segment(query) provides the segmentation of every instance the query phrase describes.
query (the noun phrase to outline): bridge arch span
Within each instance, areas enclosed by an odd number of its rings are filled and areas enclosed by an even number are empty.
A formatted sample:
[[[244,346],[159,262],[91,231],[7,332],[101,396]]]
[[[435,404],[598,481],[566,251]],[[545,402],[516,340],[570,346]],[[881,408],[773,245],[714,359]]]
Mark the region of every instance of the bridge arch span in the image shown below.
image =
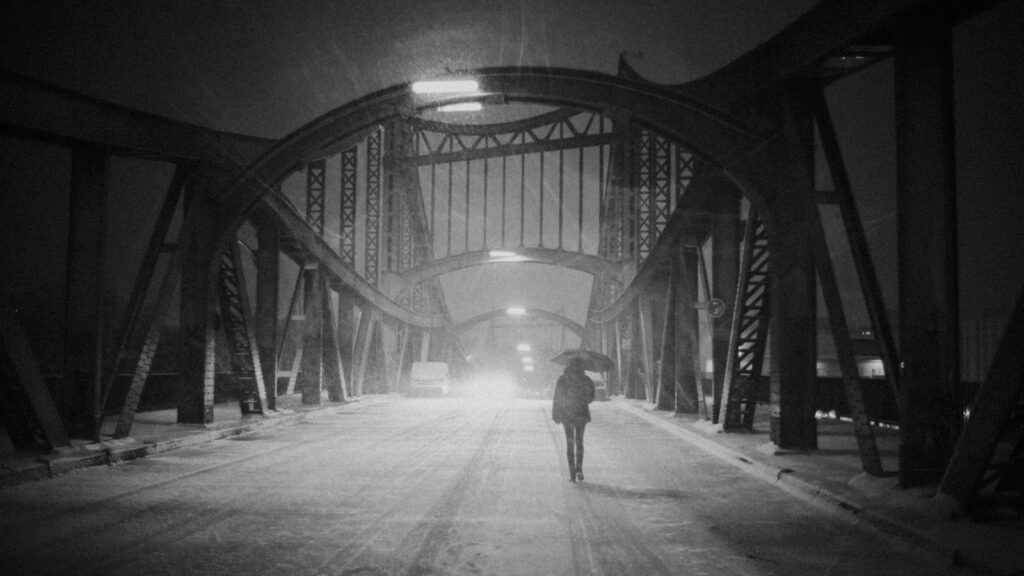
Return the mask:
[[[523,315],[543,318],[558,324],[569,330],[581,338],[581,342],[585,337],[586,328],[571,319],[557,313],[535,308],[523,308]],[[450,329],[449,333],[452,338],[456,338],[464,332],[482,323],[492,319],[508,316],[508,309],[502,308],[480,314],[456,324]]]
[[[512,250],[483,250],[459,254],[428,262],[399,276],[400,284],[400,292],[427,280],[470,267],[491,264],[516,263],[534,263],[565,267],[583,272],[609,283],[622,285],[623,263],[613,261],[594,255],[563,250],[540,248],[524,248]]]

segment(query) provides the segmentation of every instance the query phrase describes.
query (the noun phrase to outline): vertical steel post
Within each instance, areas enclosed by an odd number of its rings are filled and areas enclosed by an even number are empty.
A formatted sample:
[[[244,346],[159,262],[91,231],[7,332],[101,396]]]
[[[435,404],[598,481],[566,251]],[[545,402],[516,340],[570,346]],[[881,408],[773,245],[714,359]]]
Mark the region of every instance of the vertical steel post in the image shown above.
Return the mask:
[[[221,256],[216,250],[215,210],[210,199],[211,191],[222,187],[233,176],[218,172],[215,168],[208,167],[197,176],[195,187],[186,189],[184,227],[179,239],[183,256],[180,289],[180,310],[179,323],[181,334],[179,369],[179,399],[177,417],[178,423],[201,424],[212,424],[216,376],[216,351],[215,312],[217,283],[211,275],[213,264]]]
[[[641,360],[645,389],[645,401],[650,403],[655,401],[655,379],[654,375],[655,369],[653,323],[653,308],[650,295],[642,294],[637,299],[639,324],[638,328],[641,345]]]
[[[367,190],[366,199],[365,265],[364,278],[375,287],[379,281],[380,216],[381,176],[381,150],[383,135],[383,129],[372,130],[367,140],[366,183]]]
[[[770,306],[772,315],[771,330],[772,393],[771,438],[780,448],[813,449],[817,446],[814,394],[817,355],[816,282],[812,229],[811,225],[817,217],[814,196],[814,149],[813,124],[808,100],[816,89],[799,82],[785,87],[780,97],[778,119],[784,138],[767,154],[773,165],[766,178],[773,193],[774,204],[769,229],[771,273]]]
[[[302,338],[302,355],[298,383],[302,396],[302,405],[318,405],[321,399],[323,358],[323,283],[319,277],[319,272],[315,265],[301,271],[304,277],[304,332]]]
[[[952,53],[952,32],[948,23],[933,14],[916,14],[899,22],[895,60],[897,151],[897,224],[901,362],[900,389],[901,418],[900,483],[906,487],[938,482],[950,457],[961,428],[959,366],[958,285]]]
[[[725,304],[724,314],[714,321],[712,340],[713,378],[713,397],[712,422],[718,423],[729,348],[729,340],[735,304],[739,273],[740,240],[742,235],[740,217],[740,196],[736,188],[722,178],[717,178],[706,185],[715,186],[711,199],[713,206],[711,238],[712,242],[711,280],[713,297],[717,298]]]
[[[280,232],[276,223],[268,219],[260,219],[255,222],[257,235],[258,248],[256,252],[256,266],[257,270],[256,287],[255,334],[263,377],[266,388],[266,410],[276,410],[277,384],[277,342],[279,297],[278,292],[279,274]]]
[[[666,296],[664,302],[664,309],[658,357],[658,371],[656,385],[656,403],[659,410],[675,410],[677,406],[677,376],[678,364],[682,359],[678,357],[676,336],[677,304],[680,279],[678,265],[672,260],[665,284]]]
[[[67,261],[63,384],[58,402],[63,411],[68,433],[71,437],[93,438],[97,436],[102,415],[103,361],[103,316],[105,247],[107,231],[107,190],[105,184],[107,151],[90,147],[75,147],[72,152],[70,210]]]
[[[695,367],[699,365],[698,319],[695,306],[697,298],[697,255],[693,249],[680,243],[674,255],[674,267],[677,268],[678,282],[674,312],[676,351],[676,374],[677,396],[676,411],[682,413],[696,413],[704,403],[704,391],[700,382],[701,374]]]

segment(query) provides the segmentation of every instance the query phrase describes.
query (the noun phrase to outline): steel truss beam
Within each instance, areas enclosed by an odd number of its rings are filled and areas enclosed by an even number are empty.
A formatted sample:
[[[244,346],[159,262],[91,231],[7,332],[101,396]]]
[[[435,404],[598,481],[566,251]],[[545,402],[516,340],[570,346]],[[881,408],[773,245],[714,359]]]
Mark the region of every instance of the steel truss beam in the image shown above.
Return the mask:
[[[706,203],[708,191],[697,188],[693,188],[694,192],[686,195],[671,216],[668,223],[651,251],[647,264],[640,268],[625,289],[621,291],[616,299],[604,308],[597,310],[590,310],[590,320],[602,324],[612,321],[625,311],[634,299],[649,288],[659,267],[670,259],[676,243],[685,236],[693,236],[699,239],[705,237],[709,224],[706,211],[703,207]]]
[[[420,155],[405,159],[411,163],[418,166],[434,164],[444,164],[472,160],[506,157],[524,154],[531,154],[552,151],[560,151],[608,145],[625,141],[625,137],[622,133],[609,132],[604,134],[586,135],[552,140],[527,143],[509,143],[496,145],[488,148],[459,150],[454,152],[440,152],[427,155]]]
[[[355,239],[356,221],[358,157],[358,147],[354,146],[343,151],[340,156],[341,166],[340,221],[340,256],[343,263],[349,266],[354,266],[356,261]]]
[[[366,179],[367,178],[365,250],[365,279],[372,286],[378,285],[380,260],[379,253],[380,246],[381,200],[381,159],[383,130],[379,129],[371,132],[367,141]]]
[[[122,155],[178,161],[200,161],[219,164],[246,165],[254,161],[275,144],[275,140],[222,132],[127,108],[43,83],[11,72],[0,71],[0,126],[0,132],[27,134],[32,137],[64,143],[80,142],[98,145]]]
[[[786,80],[812,77],[833,80],[858,68],[834,68],[830,60],[856,46],[874,45],[889,42],[893,20],[929,7],[945,10],[949,25],[968,19],[1005,0],[980,0],[972,2],[946,2],[935,0],[866,0],[855,2],[844,0],[824,0],[776,35],[717,71],[693,82],[676,86],[678,90],[701,101],[729,103],[751,100],[751,95],[777,86]],[[871,53],[873,59],[881,58]],[[863,51],[854,54],[866,55]]]
[[[485,92],[502,94],[507,101],[543,101],[590,109],[628,111],[638,123],[661,128],[665,137],[681,143],[696,153],[714,158],[720,163],[747,156],[752,149],[765,143],[752,130],[726,115],[670,89],[628,81],[603,74],[551,68],[495,68],[471,71]],[[318,119],[281,141],[277,147],[252,166],[238,182],[219,197],[227,218],[236,211],[239,218],[267,190],[259,183],[277,181],[303,158],[319,153],[333,142],[397,114],[414,115],[417,109],[432,108],[459,99],[452,96],[414,95],[409,85],[403,84],[367,96],[344,106]]]
[[[445,326],[447,322],[444,316],[423,314],[403,308],[356,273],[354,269],[343,264],[336,251],[312,230],[289,202],[280,194],[269,194],[264,196],[262,205],[271,217],[275,218],[282,227],[283,232],[291,236],[308,256],[309,260],[316,262],[324,274],[332,281],[348,286],[362,299],[386,314],[402,322],[422,328],[433,328]]]
[[[438,164],[469,160],[511,156],[605,145],[622,140],[623,134],[604,131],[605,116],[597,113],[569,108],[556,111],[515,122],[483,125],[459,125],[434,122],[415,118],[407,121],[414,131],[416,146],[403,160],[418,165]]]
[[[9,317],[6,310],[0,306],[0,341],[7,354],[17,376],[22,391],[42,432],[44,438],[51,448],[70,447],[68,435],[52,397],[36,362],[28,340],[17,321],[13,317]],[[12,387],[14,382],[4,382],[0,385]],[[12,390],[8,392],[7,399],[11,398]],[[7,426],[14,425],[8,421]]]
[[[535,308],[524,308],[525,317],[539,317],[553,322],[571,331],[585,341],[586,333],[586,328],[573,320],[557,313]],[[454,338],[473,327],[489,320],[504,317],[509,317],[505,308],[501,308],[480,314],[457,324],[452,327],[449,332],[450,337]]]
[[[400,278],[402,288],[413,286],[432,278],[459,270],[479,265],[528,262],[553,265],[578,270],[592,275],[609,283],[621,284],[623,264],[593,255],[583,253],[543,248],[516,248],[513,256],[491,256],[489,251],[480,251],[464,253],[428,262],[403,274]]]

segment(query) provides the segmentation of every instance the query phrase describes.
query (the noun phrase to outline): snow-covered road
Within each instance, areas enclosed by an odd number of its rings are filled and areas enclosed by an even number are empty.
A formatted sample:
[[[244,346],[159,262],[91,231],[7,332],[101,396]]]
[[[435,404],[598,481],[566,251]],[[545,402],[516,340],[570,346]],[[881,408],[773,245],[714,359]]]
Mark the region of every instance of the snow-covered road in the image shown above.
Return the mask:
[[[107,467],[84,469],[54,479],[0,489],[0,574],[158,574],[505,575],[796,575],[849,574],[879,576],[942,573],[900,544],[881,539],[714,458],[612,403],[595,403],[586,436],[585,483],[569,483],[562,429],[549,420],[549,402],[521,399],[489,404],[469,400],[396,398],[347,408],[335,415]]]

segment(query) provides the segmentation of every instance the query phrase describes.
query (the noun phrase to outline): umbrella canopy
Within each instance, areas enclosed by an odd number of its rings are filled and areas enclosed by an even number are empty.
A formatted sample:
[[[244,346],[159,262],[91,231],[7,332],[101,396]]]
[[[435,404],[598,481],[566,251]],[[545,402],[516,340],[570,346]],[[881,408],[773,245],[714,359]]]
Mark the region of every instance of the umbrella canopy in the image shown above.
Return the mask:
[[[574,360],[578,360],[582,362],[584,370],[599,372],[611,371],[615,366],[614,362],[607,356],[599,352],[583,349],[566,349],[561,352],[551,359],[552,362],[563,365],[567,365]]]

